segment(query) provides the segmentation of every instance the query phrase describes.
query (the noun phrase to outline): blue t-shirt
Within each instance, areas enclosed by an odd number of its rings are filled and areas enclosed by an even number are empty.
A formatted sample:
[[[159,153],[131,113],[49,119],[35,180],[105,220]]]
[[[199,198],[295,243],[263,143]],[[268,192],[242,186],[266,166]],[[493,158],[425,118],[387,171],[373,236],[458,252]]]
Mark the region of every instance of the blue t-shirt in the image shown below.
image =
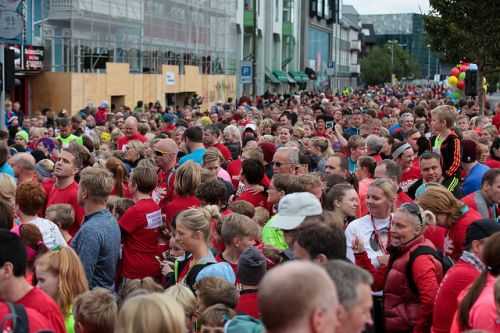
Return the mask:
[[[200,165],[204,164],[203,163],[203,159],[206,149],[202,147],[203,148],[199,148],[188,154],[182,157],[179,161],[179,165],[181,165],[190,160],[191,160]]]
[[[14,178],[15,178],[15,174],[14,171],[10,165],[6,162],[1,166],[0,167],[0,173],[5,173]]]
[[[463,187],[463,195],[465,196],[476,191],[480,190],[482,180],[484,175],[490,168],[484,164],[478,163],[470,170],[468,175],[464,178]]]

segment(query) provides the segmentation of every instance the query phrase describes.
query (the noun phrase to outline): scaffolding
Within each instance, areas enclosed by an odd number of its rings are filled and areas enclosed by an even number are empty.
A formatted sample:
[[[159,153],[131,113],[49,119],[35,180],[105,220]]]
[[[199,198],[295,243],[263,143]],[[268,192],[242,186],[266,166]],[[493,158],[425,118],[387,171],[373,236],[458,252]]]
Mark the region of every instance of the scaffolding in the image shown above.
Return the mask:
[[[233,20],[236,14],[237,0],[44,0],[44,18],[41,22],[43,34],[42,38],[48,55],[46,65],[54,71],[77,72],[104,72],[106,62],[129,63],[131,72],[142,73],[161,73],[162,64],[177,65],[182,73],[185,65],[199,66],[201,72],[205,74],[235,74],[237,47],[237,28]]]

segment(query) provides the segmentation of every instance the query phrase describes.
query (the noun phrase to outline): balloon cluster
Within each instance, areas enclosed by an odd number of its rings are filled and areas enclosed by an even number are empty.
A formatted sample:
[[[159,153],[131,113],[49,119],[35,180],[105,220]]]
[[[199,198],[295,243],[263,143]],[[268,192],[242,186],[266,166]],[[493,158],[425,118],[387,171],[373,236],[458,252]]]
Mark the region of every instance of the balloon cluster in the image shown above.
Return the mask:
[[[478,68],[476,64],[468,63],[464,63],[462,62],[459,64],[450,71],[450,75],[447,80],[450,90],[448,96],[453,100],[451,101],[456,102],[461,99],[464,95],[465,87],[466,71],[470,69],[471,70],[477,70]]]

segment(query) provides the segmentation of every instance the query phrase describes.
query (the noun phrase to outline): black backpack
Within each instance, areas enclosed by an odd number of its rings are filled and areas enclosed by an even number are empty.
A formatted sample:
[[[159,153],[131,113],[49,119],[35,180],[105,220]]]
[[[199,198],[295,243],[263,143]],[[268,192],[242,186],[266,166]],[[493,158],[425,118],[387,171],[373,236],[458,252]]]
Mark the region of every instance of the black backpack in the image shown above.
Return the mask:
[[[441,251],[436,250],[431,247],[427,246],[419,246],[412,252],[410,254],[409,260],[406,267],[406,275],[409,287],[414,293],[418,295],[418,289],[413,279],[412,268],[415,261],[418,256],[423,255],[431,255],[435,258],[441,263],[443,270],[444,275],[453,265],[453,261],[449,257],[444,255]]]
[[[10,312],[7,316],[2,319],[0,326],[0,330],[3,331],[4,327],[5,323],[11,320],[12,324],[13,333],[29,333],[29,326],[28,317],[24,306],[20,304],[16,304],[7,302],[9,303],[5,303],[8,307]]]

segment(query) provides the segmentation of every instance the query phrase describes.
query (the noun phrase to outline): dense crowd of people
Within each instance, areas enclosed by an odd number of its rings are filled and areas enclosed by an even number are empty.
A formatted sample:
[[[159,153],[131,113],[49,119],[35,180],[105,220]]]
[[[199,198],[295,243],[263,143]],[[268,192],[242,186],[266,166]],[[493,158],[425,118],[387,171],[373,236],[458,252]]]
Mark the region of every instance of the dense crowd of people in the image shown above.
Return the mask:
[[[48,109],[25,115],[19,103],[6,102],[6,131],[0,131],[0,332],[102,333],[263,332],[338,332],[349,333],[372,332],[500,332],[500,150],[500,105],[485,104],[485,113],[473,99],[453,104],[440,87],[369,87],[342,95],[308,92],[283,95],[266,94],[254,100],[244,97],[237,101],[218,102],[207,110],[196,103],[182,107],[163,107],[160,102],[117,107],[104,101],[97,107],[89,105],[76,114]]]

